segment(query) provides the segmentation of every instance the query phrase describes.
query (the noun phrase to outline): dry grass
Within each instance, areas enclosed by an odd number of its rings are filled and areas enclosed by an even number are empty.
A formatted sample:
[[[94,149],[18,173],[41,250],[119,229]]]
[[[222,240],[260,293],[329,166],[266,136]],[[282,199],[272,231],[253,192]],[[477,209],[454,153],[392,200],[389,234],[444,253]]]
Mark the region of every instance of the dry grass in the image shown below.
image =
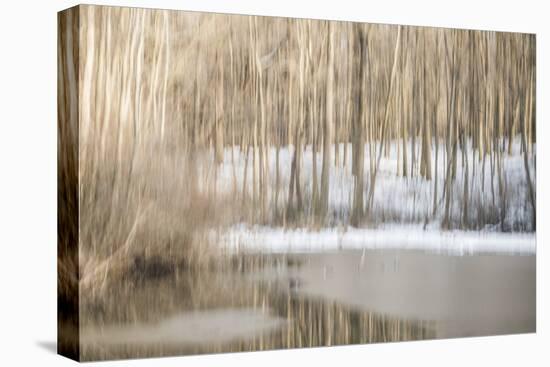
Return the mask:
[[[82,291],[103,289],[108,279],[119,277],[128,271],[136,255],[146,259],[161,255],[177,262],[198,264],[210,255],[202,234],[204,229],[217,223],[221,216],[216,211],[214,198],[207,192],[200,190],[197,168],[194,162],[201,153],[195,150],[192,157],[181,136],[173,133],[176,125],[173,105],[168,106],[167,88],[175,88],[174,76],[180,68],[175,68],[170,53],[175,44],[166,42],[172,36],[176,44],[182,41],[181,35],[168,28],[167,12],[102,7],[82,6],[83,21],[81,27],[80,89],[79,182],[80,226],[79,262]]]

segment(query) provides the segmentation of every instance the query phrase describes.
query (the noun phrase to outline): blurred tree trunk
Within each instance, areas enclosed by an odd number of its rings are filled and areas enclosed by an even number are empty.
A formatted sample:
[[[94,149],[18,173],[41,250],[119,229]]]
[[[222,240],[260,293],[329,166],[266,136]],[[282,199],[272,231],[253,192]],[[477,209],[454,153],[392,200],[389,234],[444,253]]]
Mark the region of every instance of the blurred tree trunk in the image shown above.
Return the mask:
[[[358,74],[353,84],[354,90],[353,96],[355,99],[355,115],[353,120],[352,137],[352,151],[354,184],[353,205],[351,220],[352,226],[358,226],[363,216],[363,193],[364,179],[363,175],[364,165],[364,151],[363,110],[363,79],[365,59],[364,42],[364,33],[363,26],[359,24],[354,24],[354,34],[356,43],[353,50],[356,53],[353,72]]]
[[[332,131],[334,122],[334,41],[333,22],[329,22],[328,33],[328,51],[327,80],[326,91],[327,95],[326,100],[326,117],[324,122],[323,137],[323,157],[321,181],[321,187],[320,208],[319,215],[321,219],[325,217],[328,209],[329,183],[329,175],[331,156]]]

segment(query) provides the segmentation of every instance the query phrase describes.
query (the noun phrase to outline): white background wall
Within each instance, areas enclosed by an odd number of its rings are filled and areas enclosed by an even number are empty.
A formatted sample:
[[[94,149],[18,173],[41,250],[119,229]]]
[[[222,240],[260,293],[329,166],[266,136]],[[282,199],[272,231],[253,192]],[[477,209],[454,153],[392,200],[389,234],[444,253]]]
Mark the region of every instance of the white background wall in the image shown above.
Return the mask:
[[[56,21],[56,12],[78,3],[74,1],[3,1],[0,10],[0,299],[0,366],[23,365],[69,365],[71,361],[55,355],[56,323]],[[538,202],[537,293],[537,334],[528,335],[385,344],[374,345],[218,355],[119,362],[117,366],[130,365],[153,366],[162,365],[185,366],[198,365],[254,366],[315,365],[323,366],[374,365],[412,365],[435,366],[495,365],[500,366],[549,365],[548,270],[550,263],[546,248],[549,244],[548,210],[550,190],[548,163],[550,146],[548,121],[550,48],[547,1],[425,0],[328,1],[284,0],[256,0],[128,1],[94,1],[98,4],[120,5],[300,17],[529,32],[537,32],[537,140],[538,144],[537,193]]]

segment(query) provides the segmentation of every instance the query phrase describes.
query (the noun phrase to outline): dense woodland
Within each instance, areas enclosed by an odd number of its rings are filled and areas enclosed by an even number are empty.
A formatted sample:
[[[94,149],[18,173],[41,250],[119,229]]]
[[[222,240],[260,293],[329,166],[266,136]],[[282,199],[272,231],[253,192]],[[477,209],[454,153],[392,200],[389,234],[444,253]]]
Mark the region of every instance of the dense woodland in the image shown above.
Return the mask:
[[[327,21],[83,6],[80,25],[79,86],[79,173],[81,240],[91,252],[106,249],[110,256],[137,243],[191,244],[202,228],[221,228],[241,223],[291,227],[371,226],[386,222],[435,224],[442,229],[487,229],[506,231],[535,231],[536,215],[535,35],[525,34]],[[399,189],[388,193],[390,183]],[[397,212],[401,205],[407,214]]]

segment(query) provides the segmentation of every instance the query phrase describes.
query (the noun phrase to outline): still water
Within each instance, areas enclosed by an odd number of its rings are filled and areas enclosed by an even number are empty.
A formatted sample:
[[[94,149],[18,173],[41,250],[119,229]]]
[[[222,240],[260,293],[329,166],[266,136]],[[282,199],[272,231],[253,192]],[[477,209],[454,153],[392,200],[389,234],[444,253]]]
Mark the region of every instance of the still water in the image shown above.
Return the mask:
[[[298,254],[274,258],[270,255],[243,257],[234,261],[231,266],[197,274],[179,270],[167,278],[127,283],[123,288],[110,290],[107,302],[87,302],[82,315],[80,340],[82,359],[107,359],[184,354],[208,353],[411,340],[534,332],[536,325],[535,255],[491,254],[461,256],[402,250],[361,250]]]

